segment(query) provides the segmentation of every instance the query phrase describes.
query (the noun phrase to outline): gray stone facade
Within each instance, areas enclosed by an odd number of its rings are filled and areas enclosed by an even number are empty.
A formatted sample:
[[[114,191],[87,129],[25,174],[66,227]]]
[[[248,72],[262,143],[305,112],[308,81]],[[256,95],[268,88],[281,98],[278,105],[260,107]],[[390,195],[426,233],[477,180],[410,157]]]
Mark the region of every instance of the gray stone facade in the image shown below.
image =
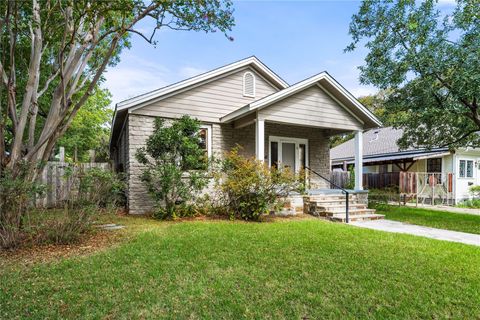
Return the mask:
[[[149,116],[130,114],[125,128],[127,140],[120,145],[128,150],[124,166],[127,176],[128,188],[127,193],[129,214],[142,214],[152,210],[154,204],[150,197],[144,184],[140,179],[143,167],[135,158],[137,149],[144,146],[147,139],[154,131],[154,118]],[[322,129],[270,123],[265,124],[265,160],[268,161],[268,137],[272,135],[277,136],[308,139],[309,149],[309,164],[312,169],[323,175],[329,176],[330,168],[328,137]],[[236,145],[242,146],[242,154],[246,156],[255,156],[255,125],[253,124],[236,130],[230,125],[211,124],[212,130],[212,152],[214,156],[220,157]],[[326,182],[314,175],[310,175],[310,188],[322,188],[327,186]]]

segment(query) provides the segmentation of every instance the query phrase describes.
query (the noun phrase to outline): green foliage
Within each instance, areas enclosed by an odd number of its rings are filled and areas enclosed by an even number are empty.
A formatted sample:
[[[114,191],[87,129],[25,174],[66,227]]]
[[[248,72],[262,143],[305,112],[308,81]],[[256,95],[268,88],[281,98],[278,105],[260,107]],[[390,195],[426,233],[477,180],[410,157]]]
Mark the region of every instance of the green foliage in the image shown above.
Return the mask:
[[[217,200],[221,209],[215,211],[219,212],[223,210],[230,218],[240,218],[246,220],[258,220],[260,216],[278,208],[282,202],[282,198],[286,197],[292,191],[298,189],[298,181],[293,173],[288,169],[278,170],[275,168],[269,168],[265,163],[254,158],[247,158],[238,154],[238,148],[234,148],[231,152],[227,153],[221,163],[220,169],[215,176],[215,186],[218,198]]]
[[[42,193],[45,187],[31,180],[28,174],[29,170],[28,166],[24,163],[19,174],[14,176],[10,170],[4,169],[0,175],[0,248],[12,248],[18,246],[22,239],[23,218],[28,209],[35,200],[35,196]]]
[[[52,209],[46,210],[35,210],[25,216],[23,224],[24,224],[22,232],[24,236],[24,245],[35,244],[71,244],[79,241],[83,235],[91,231],[93,219],[94,215],[98,215],[97,209],[93,206],[85,205],[79,208],[65,208],[61,210],[56,210]]]
[[[368,189],[368,202],[369,208],[381,208],[386,205],[390,202],[396,202],[398,203],[400,199],[400,195],[397,187],[388,187],[390,188],[378,189]]]
[[[352,189],[352,191],[355,187],[355,171],[354,166],[349,166],[348,169],[348,174],[349,172],[348,179],[348,180],[345,186],[345,189]]]
[[[349,140],[354,138],[354,133],[347,133],[349,134],[344,134],[332,136],[329,139],[329,144],[330,148],[333,148]]]
[[[200,140],[198,134],[200,127],[200,122],[187,116],[173,121],[169,127],[164,119],[156,118],[155,123],[155,132],[147,139],[146,147],[137,149],[136,159],[144,166],[141,178],[146,185],[157,206],[156,216],[165,219],[177,218],[187,211],[179,208],[188,204],[207,184],[207,174],[206,170],[208,165],[204,150],[199,146]]]
[[[112,171],[94,167],[84,170],[80,170],[78,174],[79,185],[77,198],[73,200],[76,206],[92,205],[96,208],[114,208],[119,207],[125,204],[125,189],[126,187],[124,177]]]
[[[361,83],[374,85],[388,93],[385,102],[386,114],[395,116],[387,118],[393,125],[404,129],[404,136],[398,141],[402,147],[413,146],[423,147],[446,146],[478,146],[480,142],[480,135],[476,134],[480,129],[480,108],[478,102],[480,98],[480,78],[477,73],[480,68],[480,13],[478,0],[459,0],[453,12],[440,11],[435,0],[411,1],[373,0],[363,2],[358,13],[353,16],[350,26],[350,33],[354,41],[345,49],[352,52],[360,42],[365,44],[369,51],[364,66],[360,67],[361,75]]]
[[[473,199],[467,200],[464,201],[458,204],[457,203],[457,207],[466,208],[480,209],[480,185],[474,185],[469,188],[470,193],[473,197]]]
[[[62,138],[61,137],[56,145],[65,147],[65,154],[67,159],[75,161],[84,162],[89,160],[88,150],[95,150],[95,161],[99,162],[108,161],[108,147],[110,131],[110,127],[109,123],[112,118],[113,111],[110,107],[111,101],[111,93],[106,89],[102,89],[97,87],[93,94],[79,111]]]
[[[469,188],[469,192],[475,197],[480,197],[480,185],[474,185]]]
[[[480,199],[472,199],[470,200],[466,200],[458,204],[457,207],[462,208],[480,209]]]

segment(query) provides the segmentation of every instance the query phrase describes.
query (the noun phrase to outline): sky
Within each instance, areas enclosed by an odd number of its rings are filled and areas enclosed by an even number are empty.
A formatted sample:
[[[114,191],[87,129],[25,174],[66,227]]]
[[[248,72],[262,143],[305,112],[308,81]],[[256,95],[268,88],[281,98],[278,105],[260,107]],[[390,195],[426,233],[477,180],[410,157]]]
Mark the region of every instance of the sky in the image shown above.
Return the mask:
[[[155,47],[136,35],[132,35],[132,49],[122,51],[120,63],[107,70],[104,86],[110,90],[114,104],[124,100],[253,55],[258,58],[291,85],[321,71],[327,71],[356,97],[372,94],[377,91],[374,87],[360,85],[358,66],[362,65],[367,52],[365,48],[360,48],[353,52],[343,53],[344,49],[351,41],[348,31],[351,16],[357,12],[361,1],[234,1],[234,15],[236,25],[229,34],[235,41],[230,41],[221,33],[163,30],[155,36],[158,43]],[[143,31],[151,29],[150,23],[142,23],[138,28]],[[447,6],[451,0],[440,0]]]

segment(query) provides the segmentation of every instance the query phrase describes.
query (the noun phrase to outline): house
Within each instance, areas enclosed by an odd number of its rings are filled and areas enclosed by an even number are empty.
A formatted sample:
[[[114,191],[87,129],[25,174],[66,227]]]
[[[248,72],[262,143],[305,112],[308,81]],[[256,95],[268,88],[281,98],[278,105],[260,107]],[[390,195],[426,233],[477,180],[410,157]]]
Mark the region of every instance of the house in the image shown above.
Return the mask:
[[[417,193],[426,193],[437,192],[438,196],[444,195],[449,198],[450,205],[472,197],[468,189],[473,185],[480,185],[480,149],[471,148],[451,150],[447,148],[421,149],[412,147],[401,150],[396,142],[403,134],[403,130],[390,127],[372,129],[363,133],[363,158],[364,188],[369,181],[375,182],[374,177],[399,183],[401,181],[393,181],[399,177],[398,173],[417,173],[413,175],[405,175],[406,178],[414,177],[419,180],[413,183]],[[333,170],[340,170],[345,171],[349,165],[354,165],[355,157],[354,151],[355,143],[352,139],[331,149],[330,154]],[[431,188],[432,184],[439,186],[435,189]]]
[[[318,174],[310,173],[308,177],[311,189],[327,189],[331,185],[317,174],[328,177],[330,173],[329,136],[354,132],[360,144],[363,131],[381,126],[380,121],[325,71],[292,85],[288,84],[256,57],[250,57],[205,73],[118,103],[114,113],[110,145],[110,152],[117,171],[126,173],[128,185],[127,192],[129,212],[134,214],[148,212],[152,207],[152,202],[140,178],[142,168],[135,158],[136,150],[144,145],[147,138],[153,131],[153,121],[155,117],[174,119],[186,115],[199,119],[202,123],[203,135],[206,141],[202,144],[208,154],[220,156],[238,144],[242,146],[244,155],[253,156],[272,165],[290,167],[297,171],[306,166]],[[362,149],[357,147],[356,160],[360,163]],[[356,185],[358,190],[362,189],[361,174]]]

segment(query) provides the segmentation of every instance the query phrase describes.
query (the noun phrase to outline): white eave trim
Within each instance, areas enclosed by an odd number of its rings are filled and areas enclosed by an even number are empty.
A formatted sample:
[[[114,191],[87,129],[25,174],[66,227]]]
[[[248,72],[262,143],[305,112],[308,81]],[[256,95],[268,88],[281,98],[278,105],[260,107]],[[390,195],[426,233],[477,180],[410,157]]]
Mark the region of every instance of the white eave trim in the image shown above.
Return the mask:
[[[323,72],[319,74],[309,78],[287,88],[256,101],[253,102],[221,118],[221,122],[229,122],[248,113],[253,110],[260,109],[296,93],[310,86],[319,81],[324,79],[333,86],[366,116],[381,128],[382,123],[365,107],[326,72]]]
[[[281,86],[283,90],[289,85],[282,79],[267,67],[259,60],[255,57],[251,57],[239,61],[228,65],[185,80],[169,86],[135,97],[121,102],[117,104],[117,110],[121,110],[129,108],[173,92],[202,82],[222,75],[236,69],[250,65],[252,65],[275,81],[275,85]]]
[[[451,152],[446,152],[442,153],[436,153],[428,154],[423,156],[415,157],[413,159],[414,161],[428,159],[442,157],[447,156],[451,154]]]

